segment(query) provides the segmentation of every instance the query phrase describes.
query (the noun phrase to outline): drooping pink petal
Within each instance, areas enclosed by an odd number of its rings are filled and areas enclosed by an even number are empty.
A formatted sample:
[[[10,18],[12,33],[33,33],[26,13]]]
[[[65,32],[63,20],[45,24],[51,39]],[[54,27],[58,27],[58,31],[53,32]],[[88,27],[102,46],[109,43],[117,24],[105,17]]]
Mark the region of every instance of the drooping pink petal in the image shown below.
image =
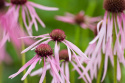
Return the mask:
[[[45,10],[53,11],[58,10],[58,8],[52,7],[48,7],[34,3],[29,1],[29,2],[26,3],[29,4],[35,7],[40,9]]]
[[[44,58],[44,65],[42,75],[40,79],[39,83],[43,83],[44,78],[46,74],[46,69],[47,71],[46,67],[45,56]]]
[[[87,59],[89,60],[89,58],[76,46],[70,42],[66,40],[63,40],[66,42],[67,46],[68,46],[76,52],[81,56],[82,56]],[[63,41],[63,43],[64,43],[64,42]]]
[[[77,65],[74,64],[76,63],[71,62],[74,67],[74,68],[79,74],[80,76],[82,73],[80,70]],[[84,76],[80,77],[87,83],[89,82],[86,80]]]
[[[65,64],[65,73],[68,80],[69,80],[69,66],[67,61]]]
[[[41,75],[43,71],[43,68],[41,68],[31,73],[30,76]],[[46,66],[47,71],[49,68],[50,70],[50,65],[49,64],[47,65]]]
[[[71,52],[69,48],[67,46],[69,58],[69,61],[71,61]]]
[[[56,62],[57,60],[57,65],[59,65],[59,48],[57,44],[57,40],[55,43],[55,46],[54,51]]]
[[[22,67],[20,68],[18,72],[8,77],[12,79],[13,78],[23,71],[36,60],[38,57],[36,54],[35,56]]]
[[[42,39],[41,39],[36,42],[30,46],[26,48],[26,49],[21,52],[21,53],[25,53],[26,52],[35,46],[40,42],[48,38],[44,38]]]
[[[37,58],[31,65],[25,74],[21,79],[22,80],[24,80],[27,76],[32,70],[33,69],[34,69],[36,65],[40,58]]]
[[[56,16],[56,19],[60,21],[66,22],[71,24],[75,24],[75,23],[72,17],[66,17],[60,16]]]
[[[120,81],[121,79],[121,70],[120,65],[118,60],[117,63],[117,80]]]

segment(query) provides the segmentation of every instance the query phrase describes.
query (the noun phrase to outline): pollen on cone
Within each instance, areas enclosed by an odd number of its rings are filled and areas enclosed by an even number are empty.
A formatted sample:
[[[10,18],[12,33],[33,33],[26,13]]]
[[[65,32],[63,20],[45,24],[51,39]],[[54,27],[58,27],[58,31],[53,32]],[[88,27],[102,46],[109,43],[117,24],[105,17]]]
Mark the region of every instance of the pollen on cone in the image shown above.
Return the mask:
[[[123,11],[125,8],[125,0],[104,0],[104,6],[105,10],[110,11],[108,12],[116,13],[123,12]]]
[[[25,4],[27,1],[28,0],[11,0],[11,2],[12,4],[21,5]]]
[[[38,53],[36,54],[42,57],[46,57],[52,55],[53,53],[52,49],[51,48],[48,44],[41,44],[36,48],[35,52]]]
[[[59,29],[55,29],[50,33],[50,37],[55,41],[56,41],[60,42],[64,40],[66,36],[64,31],[63,31]]]

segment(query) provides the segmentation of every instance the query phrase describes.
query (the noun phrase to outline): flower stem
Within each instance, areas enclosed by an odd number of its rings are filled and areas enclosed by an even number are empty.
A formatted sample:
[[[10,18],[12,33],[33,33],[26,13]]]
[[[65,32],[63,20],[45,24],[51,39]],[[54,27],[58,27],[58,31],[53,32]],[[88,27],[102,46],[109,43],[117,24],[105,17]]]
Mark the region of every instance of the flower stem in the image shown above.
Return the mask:
[[[86,15],[92,16],[95,10],[96,6],[97,0],[91,0],[90,2],[89,0],[89,4],[86,11]]]
[[[78,47],[79,44],[80,34],[80,26],[79,28],[76,24],[75,31],[75,43]],[[75,71],[72,71],[70,77],[70,81],[71,83],[75,83],[75,78],[76,74],[75,76]],[[74,66],[70,65],[70,69],[73,69],[73,67]]]
[[[87,15],[92,16],[95,10],[97,2],[97,0],[90,0],[92,1],[89,0],[89,3],[85,13]],[[88,44],[84,44],[89,42],[90,35],[88,34],[91,34],[89,30],[90,29],[85,30],[83,29],[82,35],[83,33],[82,37],[82,41],[84,41],[82,44],[82,50],[84,51],[86,49],[86,45]]]
[[[2,83],[2,79],[3,71],[3,66],[1,62],[0,65],[0,80],[1,78],[0,83]]]
[[[113,49],[114,49],[116,38],[115,26],[116,27],[117,27],[117,15],[115,14],[114,13],[113,26]],[[117,83],[117,55],[114,55],[114,83]],[[116,25],[115,25],[115,24],[116,24]]]
[[[117,55],[114,55],[114,83],[117,83]]]
[[[75,76],[75,71],[71,71],[70,78],[70,83],[75,83],[75,78],[76,74]],[[70,69],[72,70],[74,67],[73,68],[72,64],[70,64]]]
[[[105,56],[106,55],[102,54],[101,62],[98,74],[97,79],[97,83],[100,83],[102,74],[103,68],[105,57]]]
[[[23,31],[23,26],[22,13],[22,7],[20,10],[19,22],[22,29]],[[25,57],[25,53],[23,53],[22,56],[22,66],[25,65],[26,61]],[[22,41],[22,50],[26,49],[25,48],[25,45],[23,41],[24,40],[20,40]],[[24,83],[28,83],[27,77],[26,79],[25,77]],[[25,69],[23,72],[23,76],[26,72],[26,71]]]

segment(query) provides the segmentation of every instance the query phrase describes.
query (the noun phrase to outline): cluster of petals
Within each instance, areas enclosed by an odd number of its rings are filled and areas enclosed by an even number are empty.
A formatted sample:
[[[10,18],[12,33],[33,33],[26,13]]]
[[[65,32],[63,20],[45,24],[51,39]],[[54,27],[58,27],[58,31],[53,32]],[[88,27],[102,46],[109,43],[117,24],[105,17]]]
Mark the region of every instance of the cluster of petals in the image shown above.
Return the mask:
[[[28,37],[32,38],[36,38],[34,39],[40,38],[41,38],[41,39],[35,42],[35,43],[28,47],[20,53],[24,53],[31,49],[32,50],[34,50],[38,45],[43,43],[47,44],[51,41],[53,41],[55,42],[55,46],[54,50],[55,54],[55,58],[58,64],[59,62],[59,54],[60,46],[58,41],[55,41],[51,38],[50,34],[42,34],[44,35],[36,36],[31,36],[25,37],[21,37],[21,39],[24,38],[30,38]],[[69,57],[69,61],[71,61],[71,52],[76,53],[80,56],[83,57],[81,58],[87,61],[88,60],[89,62],[89,58],[75,45],[69,41],[65,39],[60,42],[64,44],[68,47],[67,48]],[[61,30],[59,29],[54,29],[57,30]]]
[[[17,23],[20,15],[20,9],[22,11],[21,14],[23,21],[24,24],[29,35],[32,35],[32,27],[34,24],[36,31],[38,31],[38,27],[37,20],[41,25],[41,26],[45,27],[45,25],[41,19],[40,19],[35,10],[35,8],[38,8],[39,9],[53,11],[58,10],[58,8],[48,7],[38,4],[34,3],[30,1],[25,0],[27,1],[23,4],[13,4],[12,2],[10,3],[6,3],[6,6],[9,6],[9,8],[6,15],[5,14],[5,18],[7,15],[7,17],[11,17],[11,19],[13,19],[17,21]]]
[[[21,28],[17,22],[13,19],[14,20],[10,19],[9,20],[9,16],[6,17],[6,15],[2,15],[0,19],[1,30],[2,32],[1,37],[2,37],[0,41],[0,47],[4,46],[7,41],[12,41],[12,42],[16,47],[20,48],[22,44],[22,41],[24,41],[25,44],[28,45],[34,42],[32,41],[34,40],[32,40],[28,38],[29,39],[23,39],[25,40],[20,41],[18,38],[23,36],[27,36],[27,35]]]
[[[22,78],[21,80],[24,80],[27,76],[27,75],[31,73],[31,72],[35,67],[38,61],[39,61],[39,65],[40,64],[42,60],[44,64],[42,68],[43,68],[41,77],[39,83],[43,83],[44,78],[46,74],[46,72],[48,69],[49,66],[51,73],[55,79],[56,82],[59,83],[64,83],[64,82],[59,74],[59,70],[62,76],[63,74],[63,76],[66,80],[67,83],[71,83],[69,81],[63,73],[63,72],[60,67],[56,62],[55,58],[51,55],[47,55],[46,58],[44,55],[43,57],[37,54],[35,56],[22,67],[20,68],[18,72],[8,77],[10,78],[14,78],[15,77],[23,71],[29,66],[30,66],[26,73],[25,74]],[[49,44],[44,44],[47,45]],[[41,43],[40,45],[42,45]]]
[[[125,60],[124,55],[125,43],[124,45],[125,39],[125,14],[123,13],[116,14],[118,13],[112,14],[112,16],[109,15],[111,14],[107,11],[106,10],[104,17],[104,19],[98,23],[97,27],[97,31],[98,33],[96,37],[95,37],[93,41],[90,42],[90,44],[87,49],[85,53],[86,54],[90,57],[91,57],[91,59],[86,68],[86,71],[89,71],[90,69],[90,73],[93,80],[94,75],[96,78],[97,76],[97,67],[99,70],[101,61],[102,54],[106,55],[105,56],[104,65],[104,71],[103,75],[102,80],[103,81],[106,75],[108,64],[108,58],[109,58],[112,64],[113,67],[114,65],[113,60],[114,62],[113,56],[117,56],[118,57],[117,60],[117,80],[120,80],[121,78],[121,73],[120,64],[121,62],[124,66],[125,64]],[[116,39],[113,38],[115,35]],[[113,32],[114,31],[116,32]]]
[[[73,65],[74,69],[72,69],[77,71],[80,76],[85,69],[83,65],[81,64],[80,59],[81,61],[81,56],[77,55],[73,52],[73,54],[71,56],[71,61],[62,59],[62,61],[60,61],[61,71],[62,69],[63,75],[61,72],[60,74],[63,81],[64,83],[66,81],[64,77],[64,74],[68,80],[70,80],[69,67],[69,63],[71,63]],[[31,73],[31,76],[40,75],[42,74],[43,70],[43,68],[41,68]],[[84,78],[84,76],[82,76],[82,79],[87,83],[91,83],[91,80],[88,73],[86,73]],[[57,83],[57,80],[55,80],[55,77],[51,74],[53,76],[52,82],[50,83]],[[50,66],[48,63],[47,70],[51,70]],[[67,51],[67,56],[68,54],[68,50],[66,49],[64,50],[62,50],[59,52],[63,51],[61,52]],[[87,63],[89,62],[84,60],[85,63]],[[63,57],[66,57],[64,53],[64,56],[62,53]],[[51,71],[49,72],[51,73]]]
[[[99,17],[90,17],[85,15],[84,12],[85,11],[81,11],[76,15],[74,15],[70,13],[66,13],[65,16],[56,16],[56,19],[60,21],[61,21],[72,24],[77,24],[81,26],[81,27],[85,29],[88,28],[93,31],[95,31],[95,27],[97,22],[100,21],[101,18]],[[78,20],[79,22],[77,22]],[[81,21],[82,22],[80,22],[80,21]]]

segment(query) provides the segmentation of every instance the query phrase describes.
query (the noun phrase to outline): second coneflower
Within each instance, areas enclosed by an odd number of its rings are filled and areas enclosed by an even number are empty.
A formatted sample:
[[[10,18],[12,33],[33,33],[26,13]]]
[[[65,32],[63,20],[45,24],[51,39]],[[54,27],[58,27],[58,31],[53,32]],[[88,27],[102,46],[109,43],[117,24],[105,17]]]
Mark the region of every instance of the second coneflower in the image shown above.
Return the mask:
[[[38,27],[37,20],[41,25],[41,26],[45,27],[45,25],[41,19],[40,19],[35,10],[34,7],[44,10],[54,11],[59,9],[58,8],[46,7],[45,6],[34,3],[27,0],[10,0],[12,2],[10,3],[6,3],[8,7],[9,5],[9,9],[5,16],[6,17],[9,19],[9,18],[14,19],[18,22],[19,16],[20,15],[21,17],[22,15],[23,22],[26,28],[26,30],[27,30],[29,35],[32,35],[32,27],[34,23],[35,27],[35,28],[38,32]],[[22,11],[21,15],[20,14],[20,9]],[[26,18],[27,20],[28,18],[28,24],[27,22]],[[22,10],[21,9],[22,7]]]
[[[102,21],[98,23],[97,28],[97,35],[92,42],[89,43],[91,44],[88,48],[87,54],[90,55],[91,55],[92,58],[90,62],[87,66],[86,69],[91,71],[92,69],[93,73],[92,71],[93,75],[97,70],[96,66],[98,65],[98,69],[100,67],[100,70],[101,71],[103,70],[103,61],[104,59],[104,71],[103,75],[102,80],[103,81],[106,75],[108,64],[108,57],[109,57],[111,61],[114,68],[114,82],[118,81],[116,80],[120,81],[121,77],[121,72],[120,65],[118,64],[123,63],[121,64],[125,65],[124,52],[125,46],[124,41],[125,43],[125,14],[123,12],[125,8],[125,0],[104,0],[104,8],[106,11],[104,17],[104,19]],[[100,83],[101,73],[102,72],[100,72],[99,78],[97,79],[98,83]],[[105,54],[105,59],[101,56],[104,56]],[[93,72],[93,67],[94,69],[94,71]],[[100,66],[101,65],[101,68]],[[96,77],[96,74],[95,75]]]
[[[83,11],[80,11],[78,14],[74,15],[70,13],[66,13],[65,16],[56,16],[56,19],[60,21],[66,22],[67,23],[80,25],[81,27],[85,29],[86,28],[88,28],[92,30],[93,32],[95,30],[95,26],[96,24],[100,19],[100,17],[90,17],[85,15]]]

